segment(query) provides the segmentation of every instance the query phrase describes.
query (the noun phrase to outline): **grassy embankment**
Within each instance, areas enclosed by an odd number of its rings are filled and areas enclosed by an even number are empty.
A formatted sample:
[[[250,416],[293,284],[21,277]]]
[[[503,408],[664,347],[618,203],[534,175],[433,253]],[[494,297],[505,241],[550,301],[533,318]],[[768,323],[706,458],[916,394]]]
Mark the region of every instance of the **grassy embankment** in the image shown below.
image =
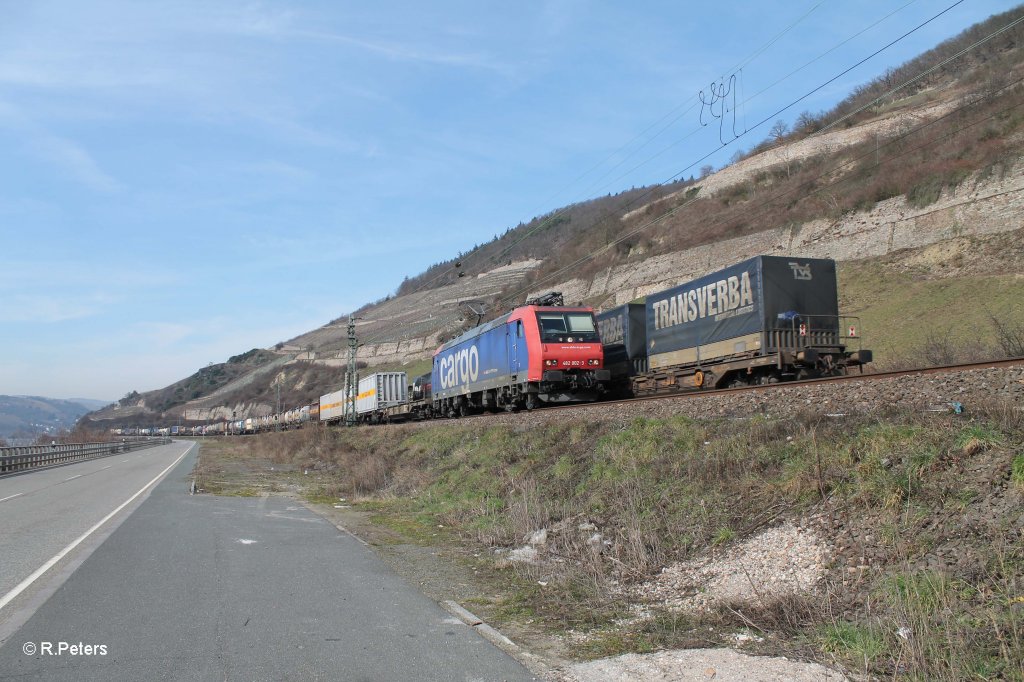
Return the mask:
[[[843,313],[860,317],[864,347],[874,349],[877,366],[882,369],[940,365],[1024,355],[1024,308],[1019,304],[1024,292],[1024,280],[1010,263],[1003,273],[990,266],[987,272],[974,272],[967,261],[986,257],[980,250],[978,240],[964,239],[941,244],[949,250],[938,255],[938,263],[929,259],[929,248],[906,253],[922,262],[883,262],[876,259],[839,264],[839,288]],[[928,271],[945,269],[951,273],[940,277],[930,275]],[[1010,248],[1009,240],[1000,240],[995,244],[1004,243]]]
[[[764,650],[835,660],[856,671],[912,679],[1024,679],[1024,551],[1020,526],[1024,483],[1024,425],[1019,410],[993,408],[972,418],[899,414],[830,420],[808,414],[791,420],[696,421],[685,417],[537,426],[457,424],[301,431],[234,440],[204,449],[199,483],[210,492],[249,494],[289,490],[326,505],[344,497],[410,542],[460,550],[470,570],[487,564],[493,587],[470,605],[503,626],[529,624],[551,634],[574,630],[587,636],[562,641],[568,655],[589,657],[675,646],[730,643],[729,634],[748,628],[765,637]],[[611,587],[641,582],[669,563],[748,537],[778,519],[821,511],[823,498],[849,536],[862,538],[857,551],[872,554],[874,569],[849,581],[838,558],[818,596],[762,597],[700,614],[670,612],[651,604],[648,619],[630,618],[628,591]],[[515,548],[541,527],[549,530],[539,564],[514,563],[493,548]],[[598,553],[578,526],[592,523],[611,544]]]

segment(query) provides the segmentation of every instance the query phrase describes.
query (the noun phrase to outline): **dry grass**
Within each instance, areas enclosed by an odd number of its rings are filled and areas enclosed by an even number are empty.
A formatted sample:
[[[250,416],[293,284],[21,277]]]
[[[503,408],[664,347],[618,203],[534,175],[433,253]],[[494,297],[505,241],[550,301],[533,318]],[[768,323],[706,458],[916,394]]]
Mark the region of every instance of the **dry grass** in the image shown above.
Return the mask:
[[[955,577],[942,567],[926,572],[916,566],[944,542],[955,542],[956,520],[978,501],[994,499],[991,486],[1012,478],[1010,450],[1024,442],[1021,414],[1017,407],[993,403],[974,410],[974,421],[902,414],[831,420],[809,410],[788,420],[702,421],[679,417],[536,428],[455,423],[347,429],[314,428],[228,441],[206,474],[229,482],[246,457],[257,470],[235,476],[235,492],[271,489],[266,470],[275,467],[278,484],[317,500],[353,499],[416,543],[437,542],[438,525],[476,554],[521,547],[543,529],[537,563],[499,562],[511,594],[496,608],[499,616],[524,619],[558,630],[572,628],[595,632],[578,653],[590,655],[694,642],[710,624],[723,633],[740,627],[761,632],[773,646],[798,653],[827,652],[866,674],[926,679],[956,679],[959,674],[1012,677],[1021,665],[1020,547],[1005,541],[999,518],[975,527],[969,550],[979,556],[969,575]],[[823,498],[844,509],[852,524],[864,523],[878,534],[887,557],[876,564],[886,569],[849,583],[836,580],[825,599],[777,595],[726,606],[701,619],[655,612],[650,620],[633,621],[618,585],[647,580],[674,559],[691,557],[724,540],[747,537],[779,517],[805,514],[819,508]],[[927,534],[918,530],[925,519],[936,525]],[[904,625],[915,633],[912,641],[898,634]]]

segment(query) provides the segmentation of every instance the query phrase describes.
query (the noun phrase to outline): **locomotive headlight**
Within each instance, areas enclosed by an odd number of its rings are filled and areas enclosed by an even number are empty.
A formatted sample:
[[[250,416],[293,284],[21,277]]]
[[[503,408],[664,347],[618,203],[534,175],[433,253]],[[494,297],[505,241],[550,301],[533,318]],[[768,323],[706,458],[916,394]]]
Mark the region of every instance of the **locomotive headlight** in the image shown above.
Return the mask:
[[[588,365],[595,366],[601,365],[600,364],[600,360],[596,359],[589,359],[588,361]]]
[[[549,360],[545,360],[545,365],[548,366],[557,366],[558,362],[556,359],[547,359]]]

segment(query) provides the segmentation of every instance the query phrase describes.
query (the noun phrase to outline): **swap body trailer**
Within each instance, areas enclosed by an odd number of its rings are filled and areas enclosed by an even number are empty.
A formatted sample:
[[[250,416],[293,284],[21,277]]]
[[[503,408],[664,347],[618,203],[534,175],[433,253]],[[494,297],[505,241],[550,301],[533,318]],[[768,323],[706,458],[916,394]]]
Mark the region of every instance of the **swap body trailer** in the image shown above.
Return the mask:
[[[345,420],[347,415],[346,408],[349,402],[346,388],[320,396],[319,407],[317,412],[319,421],[326,423],[331,423]]]
[[[408,398],[407,377],[406,372],[378,372],[358,380],[358,390],[355,400],[354,420],[364,423],[378,423],[386,421],[387,410],[406,403]],[[328,423],[344,421],[350,417],[352,400],[347,394],[346,388],[321,396],[316,414],[321,422]]]
[[[809,259],[774,256],[757,256],[709,275],[647,297],[645,302],[646,370],[631,377],[632,393],[639,395],[686,389],[718,388],[842,374],[871,361],[871,351],[861,349],[857,318],[839,315],[835,261],[828,259]]]
[[[630,395],[632,378],[647,371],[646,324],[646,310],[644,304],[632,302],[600,313],[596,317],[599,333],[603,345],[605,367],[612,374],[608,389],[612,397],[624,397]]]

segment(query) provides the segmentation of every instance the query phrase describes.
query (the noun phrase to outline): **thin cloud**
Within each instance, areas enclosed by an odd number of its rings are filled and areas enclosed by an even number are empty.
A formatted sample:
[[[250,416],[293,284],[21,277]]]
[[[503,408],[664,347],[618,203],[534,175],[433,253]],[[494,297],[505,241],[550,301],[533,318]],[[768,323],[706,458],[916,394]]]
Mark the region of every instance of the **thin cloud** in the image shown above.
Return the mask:
[[[295,31],[294,36],[317,39],[346,44],[370,52],[381,55],[395,61],[422,63],[492,71],[511,75],[515,72],[509,65],[494,61],[491,57],[480,53],[462,53],[430,50],[389,42],[367,40],[341,34],[316,31]]]
[[[0,102],[0,123],[27,138],[28,146],[40,158],[59,168],[67,175],[82,184],[96,191],[106,193],[114,193],[124,189],[123,184],[101,168],[93,156],[81,145],[74,141],[50,132],[8,103]]]
[[[94,293],[80,296],[64,294],[56,295],[34,294],[30,295],[20,294],[0,298],[0,321],[11,323],[21,322],[40,323],[56,323],[92,317],[98,315],[117,302],[118,298],[102,293]]]
[[[161,348],[174,347],[194,335],[196,330],[193,325],[169,322],[143,322],[138,324],[132,329],[125,332],[128,336],[135,339],[143,346],[149,348]]]
[[[70,140],[47,133],[39,133],[33,144],[39,155],[59,167],[77,181],[96,191],[107,193],[116,193],[124,188],[123,184],[104,171],[85,148]]]
[[[71,289],[95,286],[98,279],[98,267],[102,272],[102,283],[108,287],[134,291],[149,288],[163,288],[182,284],[183,278],[180,272],[167,269],[151,263],[138,265],[118,262],[116,267],[105,267],[99,262],[84,263],[68,259],[10,260],[0,259],[0,296],[9,297],[13,289],[39,289],[41,276],[45,274],[45,286],[50,289]]]
[[[242,165],[236,167],[240,172],[273,177],[275,178],[302,181],[310,180],[316,177],[316,174],[305,168],[284,162],[273,160],[268,160],[260,162]]]

